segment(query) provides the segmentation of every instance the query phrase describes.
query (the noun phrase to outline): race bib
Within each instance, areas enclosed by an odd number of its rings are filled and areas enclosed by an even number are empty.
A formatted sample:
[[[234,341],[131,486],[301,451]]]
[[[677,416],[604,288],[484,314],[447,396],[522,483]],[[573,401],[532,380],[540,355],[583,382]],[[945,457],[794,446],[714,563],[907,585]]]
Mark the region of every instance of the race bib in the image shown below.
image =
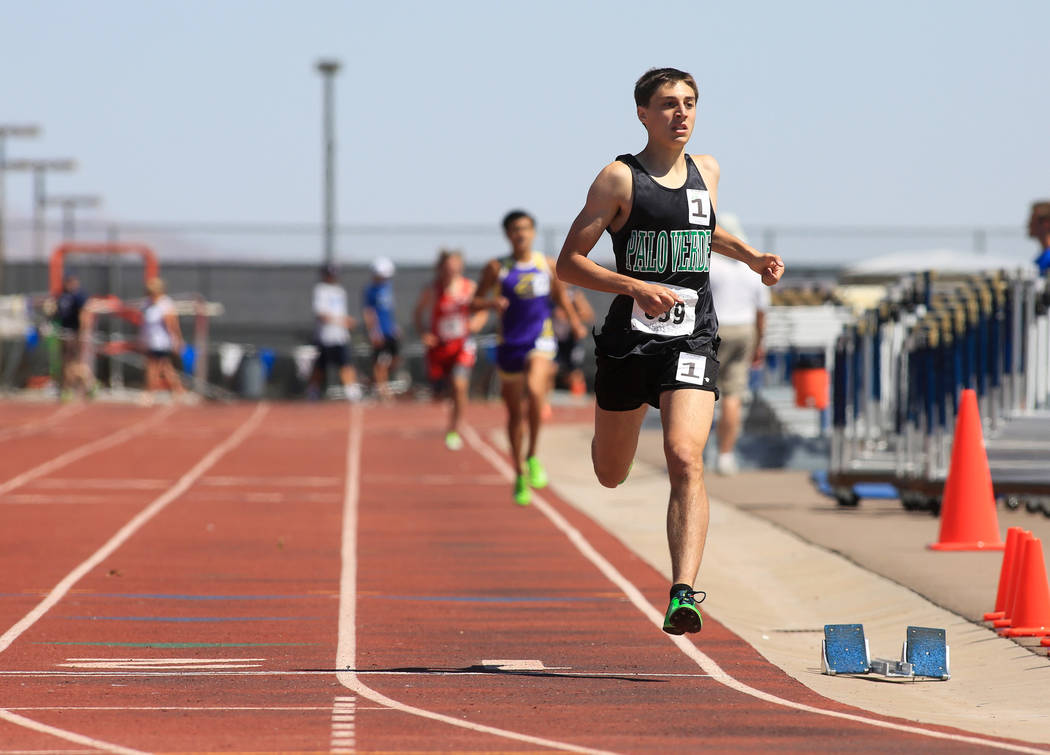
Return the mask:
[[[676,379],[681,382],[689,383],[697,385],[707,385],[711,382],[706,375],[707,357],[700,355],[685,352],[681,352],[679,356],[676,374]]]
[[[676,304],[667,312],[651,317],[644,312],[635,300],[631,317],[631,329],[663,337],[670,337],[691,335],[695,325],[695,313],[698,296],[697,292],[692,289],[662,284],[656,284],[661,285],[676,294],[682,301]]]
[[[440,318],[437,325],[437,333],[439,338],[444,341],[450,341],[457,340],[467,337],[467,318],[459,314]]]

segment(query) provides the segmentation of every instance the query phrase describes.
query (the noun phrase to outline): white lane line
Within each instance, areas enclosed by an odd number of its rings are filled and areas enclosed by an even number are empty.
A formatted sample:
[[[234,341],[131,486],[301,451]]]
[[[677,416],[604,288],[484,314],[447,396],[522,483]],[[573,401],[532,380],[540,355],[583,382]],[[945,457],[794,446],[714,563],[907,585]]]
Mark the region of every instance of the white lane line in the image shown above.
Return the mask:
[[[16,437],[23,437],[43,430],[59,421],[84,410],[84,405],[67,404],[41,419],[31,421],[18,425],[0,430],[0,441]]]
[[[131,426],[99,438],[92,442],[75,448],[14,477],[0,484],[0,496],[34,479],[98,451],[119,444],[164,420],[174,411],[174,407],[166,407],[153,415]]]
[[[23,727],[77,744],[84,745],[100,750],[121,755],[147,755],[142,751],[128,748],[64,730],[44,724],[11,712],[5,709],[0,709],[0,718]]]
[[[204,456],[170,488],[134,517],[91,556],[74,569],[54,587],[44,599],[22,619],[0,636],[0,654],[4,651],[22,634],[32,626],[63,598],[77,582],[109,556],[169,503],[184,492],[225,454],[237,446],[258,426],[269,407],[265,404],[259,404],[245,422],[223,441]]]
[[[593,547],[587,539],[547,502],[534,493],[531,504],[547,517],[602,574],[620,589],[636,608],[660,629],[660,635],[676,644],[680,650],[716,681],[739,692],[770,703],[809,713],[841,719],[900,732],[1036,755],[1046,755],[1047,750],[1000,742],[979,737],[954,734],[816,707],[779,697],[747,685],[726,672],[711,658],[699,650],[686,636],[673,636],[662,632],[663,615],[647,600],[638,588],[625,577],[603,556]],[[513,470],[501,455],[475,432],[472,427],[465,426],[462,433],[467,442],[510,482],[514,480]]]
[[[359,696],[398,711],[478,732],[497,736],[550,748],[583,753],[601,753],[605,752],[471,722],[401,703],[378,692],[365,685],[353,670],[356,664],[356,609],[358,512],[361,445],[363,430],[363,416],[358,404],[350,409],[350,419],[342,535],[342,567],[340,581],[340,605],[336,664],[338,681]]]

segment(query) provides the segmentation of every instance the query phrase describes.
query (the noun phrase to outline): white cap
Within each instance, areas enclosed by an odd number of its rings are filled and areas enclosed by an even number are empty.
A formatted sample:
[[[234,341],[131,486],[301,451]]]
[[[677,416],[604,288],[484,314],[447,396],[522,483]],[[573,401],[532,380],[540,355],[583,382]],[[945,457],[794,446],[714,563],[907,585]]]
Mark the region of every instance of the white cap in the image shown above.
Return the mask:
[[[395,269],[394,263],[389,259],[385,257],[379,257],[374,260],[371,267],[374,274],[379,277],[386,278],[390,278],[394,275]]]

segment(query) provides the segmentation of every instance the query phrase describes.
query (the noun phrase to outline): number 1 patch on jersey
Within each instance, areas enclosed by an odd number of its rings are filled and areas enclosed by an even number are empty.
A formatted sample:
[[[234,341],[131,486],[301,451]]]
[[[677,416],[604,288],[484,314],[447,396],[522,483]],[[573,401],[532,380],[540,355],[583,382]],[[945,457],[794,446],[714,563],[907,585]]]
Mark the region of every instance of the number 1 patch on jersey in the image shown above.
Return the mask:
[[[695,189],[687,189],[686,193],[689,210],[689,223],[699,225],[709,225],[711,217],[711,204],[709,192],[707,190]]]
[[[676,376],[677,381],[703,386],[710,386],[710,379],[706,376],[707,362],[707,356],[700,355],[684,352],[679,354]]]

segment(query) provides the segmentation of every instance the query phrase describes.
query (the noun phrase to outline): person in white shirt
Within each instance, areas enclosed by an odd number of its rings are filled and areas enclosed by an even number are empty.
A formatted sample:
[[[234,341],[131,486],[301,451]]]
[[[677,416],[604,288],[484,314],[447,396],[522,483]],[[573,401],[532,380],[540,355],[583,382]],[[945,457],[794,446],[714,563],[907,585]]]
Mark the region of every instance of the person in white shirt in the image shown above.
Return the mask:
[[[719,363],[720,414],[716,428],[718,447],[715,471],[723,475],[733,475],[739,470],[734,451],[741,425],[742,398],[748,389],[750,368],[760,365],[764,358],[763,339],[766,309],[770,299],[768,289],[746,264],[724,256],[719,256],[711,261],[710,282],[718,324],[718,335],[721,340],[718,351]],[[736,237],[746,240],[735,216],[724,212],[719,219],[720,225]]]
[[[185,392],[174,365],[174,354],[182,351],[183,343],[174,301],[165,293],[165,284],[162,279],[155,277],[147,281],[146,286],[148,296],[142,311],[142,318],[140,326],[140,341],[146,357],[145,377],[149,400],[155,392],[166,388],[179,397]]]
[[[308,395],[315,397],[319,395],[320,385],[325,378],[329,366],[337,367],[347,400],[358,400],[362,395],[356,380],[356,371],[349,356],[350,332],[357,323],[348,313],[346,290],[338,283],[335,266],[325,265],[321,270],[321,281],[314,286],[312,308],[317,321],[315,340],[318,352],[308,388]]]

